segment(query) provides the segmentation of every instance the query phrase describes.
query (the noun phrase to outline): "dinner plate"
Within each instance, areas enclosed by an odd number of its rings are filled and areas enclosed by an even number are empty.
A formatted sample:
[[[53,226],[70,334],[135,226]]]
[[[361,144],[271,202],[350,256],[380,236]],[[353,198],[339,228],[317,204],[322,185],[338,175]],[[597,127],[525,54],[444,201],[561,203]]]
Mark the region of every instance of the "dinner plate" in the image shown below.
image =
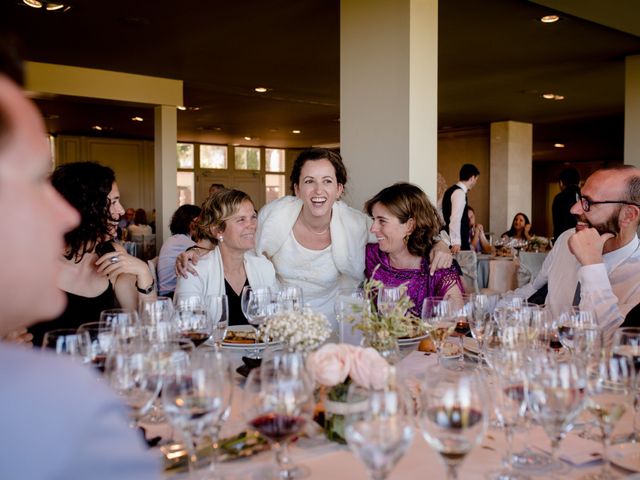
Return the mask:
[[[254,348],[261,349],[265,348],[268,344],[266,342],[250,343],[243,343],[227,342],[223,340],[221,344],[222,348],[227,349],[235,350],[239,350],[254,349]],[[254,332],[254,328],[249,325],[237,325],[235,326],[230,326],[226,331],[247,332]]]
[[[609,447],[608,452],[609,458],[612,463],[627,470],[636,472],[640,472],[640,444],[624,443]]]
[[[415,343],[418,343],[429,336],[427,332],[424,334],[419,336],[408,338],[399,338],[398,341],[399,346],[403,346],[408,345]]]
[[[480,349],[477,340],[473,338],[469,337],[465,337],[463,341],[464,349],[468,352],[475,355],[479,355],[480,353]]]

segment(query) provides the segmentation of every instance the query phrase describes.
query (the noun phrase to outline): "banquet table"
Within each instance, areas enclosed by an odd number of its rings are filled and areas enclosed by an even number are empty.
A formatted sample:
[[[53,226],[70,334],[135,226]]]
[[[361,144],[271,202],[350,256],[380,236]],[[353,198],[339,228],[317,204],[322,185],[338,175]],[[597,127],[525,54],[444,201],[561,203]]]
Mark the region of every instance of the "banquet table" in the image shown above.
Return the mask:
[[[338,479],[347,478],[355,480],[369,478],[363,465],[348,447],[329,442],[319,434],[311,438],[302,438],[292,446],[290,452],[293,463],[309,467],[311,479]],[[559,456],[582,461],[586,459],[588,463],[574,466],[564,461],[559,469],[547,471],[543,470],[525,472],[533,479],[576,479],[588,473],[597,472],[602,463],[594,456],[601,452],[600,442],[584,440],[571,432],[561,444]],[[415,430],[412,445],[390,474],[389,479],[445,478],[445,468],[437,453],[428,446],[419,431]],[[459,469],[459,479],[485,479],[485,474],[501,469],[501,458],[505,451],[505,439],[502,431],[495,427],[489,429],[483,441],[473,449]],[[224,462],[218,465],[218,470],[227,479],[250,479],[259,478],[262,471],[274,464],[273,452],[266,451],[246,459]],[[416,351],[411,353],[398,364],[398,370],[406,374],[418,373],[436,368],[436,357]],[[241,381],[238,377],[232,407],[232,413],[223,430],[223,436],[232,435],[246,428],[241,413]],[[514,451],[520,451],[525,434],[534,447],[548,450],[550,443],[540,426],[526,432],[516,433]],[[621,478],[640,480],[640,476],[614,466],[613,468]],[[628,432],[631,424],[630,418],[623,418],[619,423],[620,429],[615,433]],[[188,479],[187,473],[166,475],[173,480]],[[637,447],[638,462],[640,463],[640,443]],[[240,358],[233,352],[234,361]]]
[[[478,272],[477,276],[479,289],[487,288],[497,293],[503,293],[514,289],[518,287],[518,275],[519,263],[517,257],[508,256],[504,257],[486,254],[478,254]]]

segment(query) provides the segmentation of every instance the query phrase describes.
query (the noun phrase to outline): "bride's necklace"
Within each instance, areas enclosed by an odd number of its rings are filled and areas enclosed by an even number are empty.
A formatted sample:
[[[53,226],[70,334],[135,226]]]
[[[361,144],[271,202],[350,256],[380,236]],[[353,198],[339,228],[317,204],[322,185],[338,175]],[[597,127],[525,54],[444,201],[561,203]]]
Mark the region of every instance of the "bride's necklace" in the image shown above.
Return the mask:
[[[307,230],[314,234],[318,235],[322,235],[326,234],[329,230],[330,229],[330,225],[327,226],[323,231],[319,232],[318,232],[314,230],[308,225],[303,221],[301,223],[304,225]]]

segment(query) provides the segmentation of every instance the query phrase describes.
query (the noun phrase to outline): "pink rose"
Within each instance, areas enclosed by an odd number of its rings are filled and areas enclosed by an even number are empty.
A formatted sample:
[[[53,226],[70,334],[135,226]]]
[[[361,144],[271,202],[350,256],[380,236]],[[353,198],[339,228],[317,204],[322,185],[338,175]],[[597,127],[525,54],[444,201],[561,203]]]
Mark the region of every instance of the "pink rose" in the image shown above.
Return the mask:
[[[334,344],[330,343],[325,345],[315,352],[308,355],[307,362],[307,369],[310,374],[316,383],[329,387],[334,386],[345,381],[349,373],[351,366],[351,351],[347,345]]]
[[[353,356],[349,375],[354,382],[364,388],[371,389],[381,389],[385,387],[388,375],[388,364],[384,358],[373,348],[353,348],[352,352]]]

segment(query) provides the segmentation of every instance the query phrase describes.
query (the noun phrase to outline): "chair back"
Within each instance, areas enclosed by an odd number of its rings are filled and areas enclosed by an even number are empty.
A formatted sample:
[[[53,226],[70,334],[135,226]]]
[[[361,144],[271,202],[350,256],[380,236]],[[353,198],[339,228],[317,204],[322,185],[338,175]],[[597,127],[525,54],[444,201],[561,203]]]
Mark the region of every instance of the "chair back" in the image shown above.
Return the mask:
[[[477,277],[477,264],[478,262],[476,252],[471,250],[467,251],[461,251],[455,254],[455,258],[460,266],[462,273],[462,281],[465,293],[478,293],[479,291]]]
[[[158,260],[159,256],[155,256],[155,257],[147,261],[147,263],[153,278],[155,291],[158,293],[158,279],[157,272]]]
[[[518,287],[524,286],[534,280],[538,274],[546,257],[547,253],[541,252],[530,252],[520,251],[518,258],[520,263],[518,271]]]

